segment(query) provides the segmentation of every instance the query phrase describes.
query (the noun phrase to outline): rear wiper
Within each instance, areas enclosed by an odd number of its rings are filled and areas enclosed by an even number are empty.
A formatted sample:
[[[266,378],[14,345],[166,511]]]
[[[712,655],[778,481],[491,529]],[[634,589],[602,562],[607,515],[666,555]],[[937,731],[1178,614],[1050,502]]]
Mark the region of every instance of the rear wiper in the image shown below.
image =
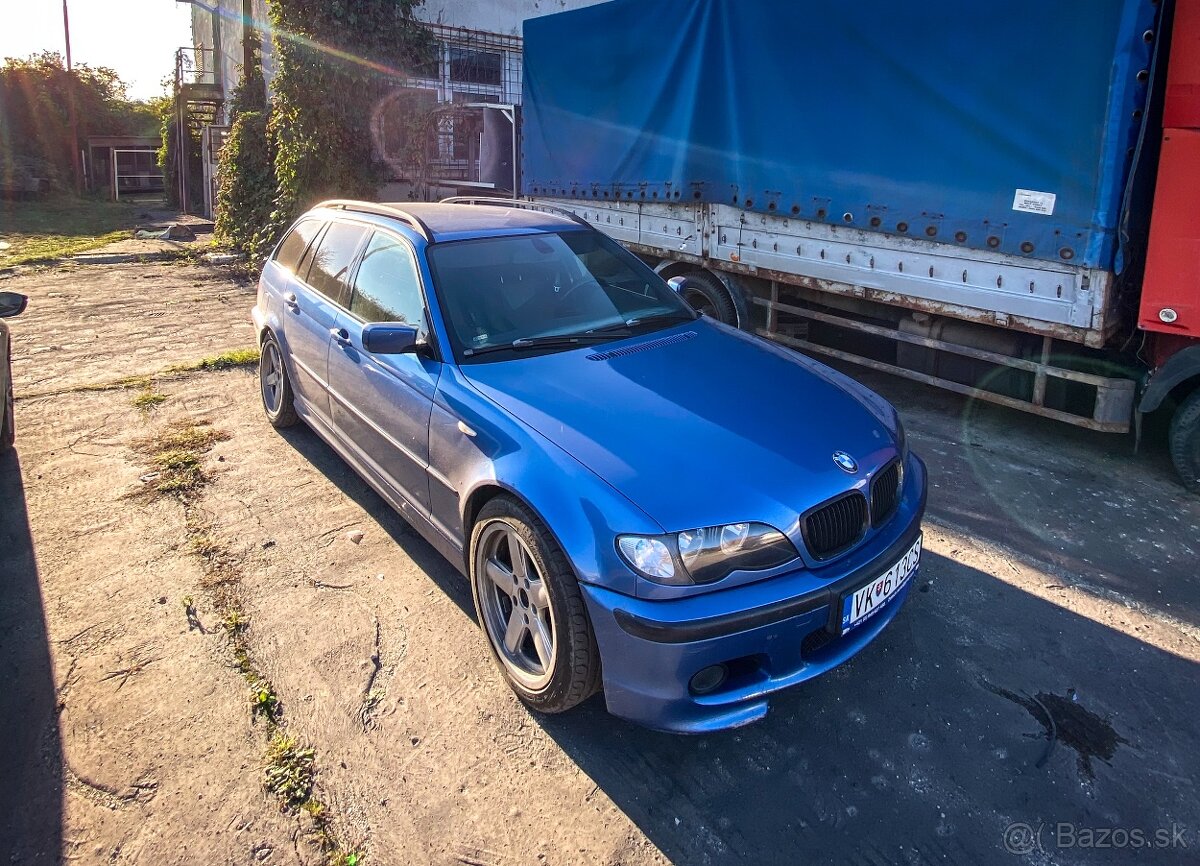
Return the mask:
[[[467,349],[463,351],[465,356],[473,357],[499,351],[516,351],[548,347],[559,347],[579,345],[592,342],[610,340],[620,338],[619,334],[592,332],[582,332],[573,334],[549,335],[526,338],[520,338],[509,343],[497,344],[475,349]]]

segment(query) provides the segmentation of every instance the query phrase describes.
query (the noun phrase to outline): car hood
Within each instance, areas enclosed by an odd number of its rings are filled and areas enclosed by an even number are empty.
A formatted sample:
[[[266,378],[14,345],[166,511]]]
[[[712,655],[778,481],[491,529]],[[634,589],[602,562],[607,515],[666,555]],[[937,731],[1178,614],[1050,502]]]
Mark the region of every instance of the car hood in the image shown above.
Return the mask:
[[[759,338],[703,318],[665,331],[591,347],[500,362],[463,366],[463,374],[482,393],[574,457],[670,531],[745,521],[763,521],[798,539],[798,515],[834,495],[864,484],[869,474],[896,454],[894,433],[850,391],[858,386],[825,366]],[[845,451],[859,462],[859,473],[849,474],[833,463],[834,451]]]

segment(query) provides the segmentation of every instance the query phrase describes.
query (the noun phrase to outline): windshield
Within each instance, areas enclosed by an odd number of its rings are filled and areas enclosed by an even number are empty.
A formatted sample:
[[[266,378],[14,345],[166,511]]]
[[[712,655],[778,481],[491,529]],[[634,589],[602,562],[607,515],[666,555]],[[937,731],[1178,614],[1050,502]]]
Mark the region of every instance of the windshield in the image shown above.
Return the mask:
[[[696,314],[665,282],[637,258],[597,231],[571,231],[459,241],[430,246],[427,254],[450,339],[461,362],[470,363],[475,355],[487,354],[489,362],[539,351],[558,351],[603,338],[614,338],[656,329],[695,318]],[[565,337],[580,338],[573,343]]]

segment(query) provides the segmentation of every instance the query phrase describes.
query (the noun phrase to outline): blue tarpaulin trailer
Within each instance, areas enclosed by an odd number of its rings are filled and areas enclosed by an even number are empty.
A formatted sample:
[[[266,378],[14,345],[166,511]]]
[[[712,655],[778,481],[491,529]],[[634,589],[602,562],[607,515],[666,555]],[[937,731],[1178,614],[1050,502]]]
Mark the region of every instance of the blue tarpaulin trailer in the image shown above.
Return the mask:
[[[1145,0],[1016,0],[999,5],[936,0],[913,4],[881,0],[617,0],[599,6],[530,20],[525,25],[524,177],[526,194],[734,204],[752,211],[939,239],[973,248],[1112,268],[1122,202],[1147,93],[1137,74],[1149,67],[1155,5]]]
[[[1147,139],[1161,4],[1147,0],[1016,0],[999,5],[940,0],[909,4],[871,0],[615,0],[525,22],[523,193],[570,209],[652,261],[666,275],[683,274],[738,297],[738,322],[789,343],[1099,429],[1127,430],[1135,385],[1123,377],[1101,376],[1061,357],[1057,343],[1104,347],[1121,327],[1122,274],[1138,265],[1147,217],[1130,215],[1148,203],[1155,149]],[[887,351],[847,347],[848,331],[893,343]]]

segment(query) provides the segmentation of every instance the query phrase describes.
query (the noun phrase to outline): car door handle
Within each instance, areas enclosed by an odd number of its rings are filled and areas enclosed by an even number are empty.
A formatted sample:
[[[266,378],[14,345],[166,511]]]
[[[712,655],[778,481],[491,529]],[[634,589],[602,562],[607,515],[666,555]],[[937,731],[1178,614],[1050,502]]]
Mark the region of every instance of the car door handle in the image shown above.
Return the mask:
[[[290,292],[284,295],[283,300],[286,306],[293,311],[298,311],[299,308],[297,296],[293,293]]]
[[[330,334],[334,341],[340,345],[345,346],[349,346],[351,345],[349,332],[343,328],[330,328]]]

